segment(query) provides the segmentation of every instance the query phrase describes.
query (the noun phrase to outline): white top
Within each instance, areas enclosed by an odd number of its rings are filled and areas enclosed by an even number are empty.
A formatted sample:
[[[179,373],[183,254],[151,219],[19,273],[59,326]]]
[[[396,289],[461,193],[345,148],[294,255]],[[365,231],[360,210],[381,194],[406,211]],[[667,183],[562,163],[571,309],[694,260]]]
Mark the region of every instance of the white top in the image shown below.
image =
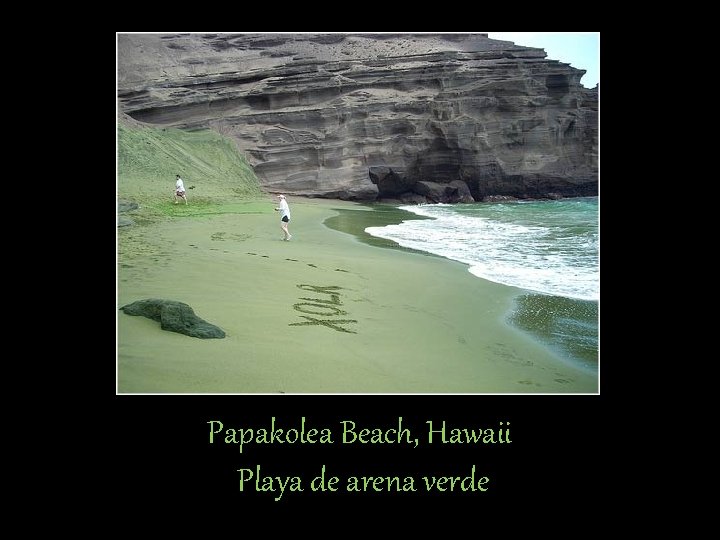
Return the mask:
[[[185,190],[183,180],[180,178],[178,178],[176,182],[176,191],[180,191],[184,192]]]
[[[290,210],[287,202],[285,199],[281,199],[280,202],[279,206],[281,215],[281,218],[285,216],[287,216],[289,220],[290,218]]]

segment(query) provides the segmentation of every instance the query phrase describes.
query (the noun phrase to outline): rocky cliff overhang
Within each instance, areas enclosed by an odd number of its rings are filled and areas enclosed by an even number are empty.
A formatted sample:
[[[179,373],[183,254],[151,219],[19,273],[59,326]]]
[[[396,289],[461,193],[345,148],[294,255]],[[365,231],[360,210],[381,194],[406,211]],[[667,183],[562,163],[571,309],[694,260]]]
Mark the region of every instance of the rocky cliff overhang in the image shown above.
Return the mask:
[[[584,71],[546,57],[545,51],[487,38],[485,34],[415,35],[382,34],[340,35],[123,34],[118,36],[118,98],[121,111],[146,124],[187,128],[209,127],[232,137],[249,160],[266,190],[302,195],[348,199],[396,198],[400,200],[472,201],[491,196],[531,197],[597,195],[598,93],[579,84]]]

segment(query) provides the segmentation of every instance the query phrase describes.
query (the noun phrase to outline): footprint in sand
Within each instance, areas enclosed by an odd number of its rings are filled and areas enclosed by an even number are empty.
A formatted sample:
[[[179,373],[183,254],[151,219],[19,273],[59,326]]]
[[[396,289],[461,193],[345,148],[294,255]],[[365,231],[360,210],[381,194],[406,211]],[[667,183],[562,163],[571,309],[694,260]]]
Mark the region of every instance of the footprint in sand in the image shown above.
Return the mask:
[[[216,241],[223,241],[224,239],[225,232],[217,232],[211,235],[211,240]]]
[[[572,382],[572,380],[563,379],[559,378],[556,378],[555,381],[562,384],[568,384]]]
[[[520,381],[516,381],[520,384],[527,385],[532,385],[534,384],[536,386],[541,387],[542,385],[538,383],[533,383],[533,381],[527,380],[522,380]]]
[[[336,268],[335,271],[347,273],[350,273],[350,271],[344,269],[338,268]],[[286,258],[283,260],[294,262],[302,262],[298,260],[290,258]],[[305,263],[310,267],[315,268],[319,268],[318,266],[312,263]],[[246,252],[246,254],[256,256],[259,254],[252,252]],[[260,255],[261,257],[266,258],[271,258],[267,255]]]

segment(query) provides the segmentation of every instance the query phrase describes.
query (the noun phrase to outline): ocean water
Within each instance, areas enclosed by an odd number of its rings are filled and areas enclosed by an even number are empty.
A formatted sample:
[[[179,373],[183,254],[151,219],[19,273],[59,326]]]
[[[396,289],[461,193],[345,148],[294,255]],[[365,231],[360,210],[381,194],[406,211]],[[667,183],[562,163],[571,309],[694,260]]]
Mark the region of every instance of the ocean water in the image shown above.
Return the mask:
[[[363,222],[355,220],[355,228],[365,225],[364,232],[372,236],[376,245],[392,245],[445,257],[467,264],[469,272],[480,278],[524,290],[516,297],[514,309],[507,317],[510,323],[545,343],[562,357],[588,370],[596,371],[598,363],[599,237],[598,200],[596,196],[555,201],[523,201],[503,203],[484,203],[449,205],[431,204],[393,209],[376,205]]]
[[[401,223],[365,228],[369,234],[394,241],[401,246],[429,252],[468,264],[470,272],[481,278],[543,294],[583,300],[599,300],[598,200],[594,197],[551,201],[464,204],[458,205],[433,204],[416,206],[405,206],[400,208],[431,220],[406,220]]]

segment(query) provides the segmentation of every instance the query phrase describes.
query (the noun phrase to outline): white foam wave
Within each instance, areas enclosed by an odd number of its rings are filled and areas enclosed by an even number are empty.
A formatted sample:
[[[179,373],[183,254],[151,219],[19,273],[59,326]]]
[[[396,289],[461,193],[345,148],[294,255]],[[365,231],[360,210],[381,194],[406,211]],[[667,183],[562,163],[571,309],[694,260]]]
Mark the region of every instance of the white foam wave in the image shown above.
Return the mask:
[[[401,207],[418,215],[434,218],[429,220],[407,220],[400,224],[381,227],[370,227],[365,230],[371,235],[392,240],[405,247],[437,254],[469,265],[469,270],[473,275],[495,282],[545,294],[588,300],[597,300],[599,296],[599,271],[597,261],[597,232],[582,230],[577,233],[577,226],[558,224],[557,215],[549,220],[551,225],[538,224],[537,219],[529,220],[519,219],[516,208],[511,208],[499,219],[473,215],[465,208],[459,208],[452,205],[424,205]],[[497,204],[493,211],[498,212]]]

